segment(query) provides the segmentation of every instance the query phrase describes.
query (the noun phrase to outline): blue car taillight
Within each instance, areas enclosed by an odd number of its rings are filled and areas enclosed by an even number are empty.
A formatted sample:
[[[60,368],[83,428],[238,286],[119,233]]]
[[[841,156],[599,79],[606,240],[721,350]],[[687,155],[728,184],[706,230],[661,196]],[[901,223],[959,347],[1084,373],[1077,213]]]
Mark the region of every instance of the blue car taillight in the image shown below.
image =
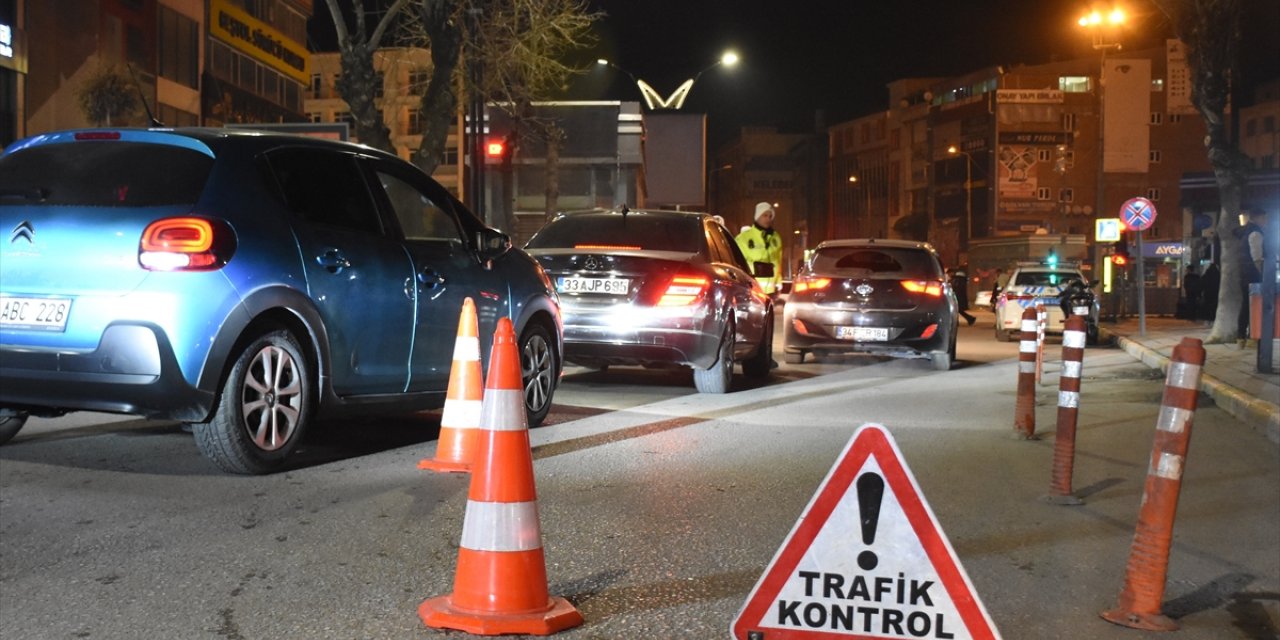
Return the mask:
[[[147,226],[142,235],[139,247],[139,264],[145,269],[155,271],[207,271],[220,269],[230,260],[236,245],[234,232],[226,223],[219,220],[197,217],[173,217],[154,221]]]

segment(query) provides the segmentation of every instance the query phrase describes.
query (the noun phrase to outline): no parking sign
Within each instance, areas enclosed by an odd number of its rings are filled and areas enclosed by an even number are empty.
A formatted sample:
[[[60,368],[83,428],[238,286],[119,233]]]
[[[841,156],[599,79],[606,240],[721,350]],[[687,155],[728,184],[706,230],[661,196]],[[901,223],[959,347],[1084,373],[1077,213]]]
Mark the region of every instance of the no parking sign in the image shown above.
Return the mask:
[[[1123,204],[1120,210],[1120,218],[1127,229],[1139,231],[1145,230],[1152,226],[1157,216],[1156,206],[1148,199],[1141,197],[1136,197],[1128,200]]]

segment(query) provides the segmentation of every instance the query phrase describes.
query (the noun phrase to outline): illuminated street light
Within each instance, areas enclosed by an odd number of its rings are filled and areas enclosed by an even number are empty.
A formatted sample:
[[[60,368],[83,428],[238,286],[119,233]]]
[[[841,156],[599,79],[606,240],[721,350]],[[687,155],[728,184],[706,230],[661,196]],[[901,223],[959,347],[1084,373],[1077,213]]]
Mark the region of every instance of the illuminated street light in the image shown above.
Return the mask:
[[[960,149],[954,145],[950,145],[947,150],[948,153],[954,155],[961,154],[965,156],[966,160],[965,164],[966,172],[965,184],[966,198],[966,229],[965,246],[968,247],[972,238],[972,192],[971,167],[973,160],[971,154]]]
[[[611,67],[627,75],[638,87],[649,109],[681,109],[692,87],[702,74],[720,65],[731,67],[737,65],[740,59],[736,52],[726,51],[717,61],[699,71],[691,78],[686,80],[668,97],[664,99],[661,95],[646,82],[625,69],[606,59],[601,58],[596,61],[598,65]]]
[[[1099,105],[1098,125],[1097,190],[1094,216],[1101,216],[1105,205],[1104,191],[1105,187],[1104,123],[1105,99],[1105,83],[1104,79],[1106,54],[1108,50],[1121,51],[1122,45],[1113,39],[1117,31],[1126,21],[1126,15],[1120,8],[1114,8],[1105,14],[1101,11],[1095,10],[1079,18],[1077,24],[1082,28],[1089,30],[1092,40],[1092,47],[1101,52],[1099,74],[1099,88],[1098,93]]]

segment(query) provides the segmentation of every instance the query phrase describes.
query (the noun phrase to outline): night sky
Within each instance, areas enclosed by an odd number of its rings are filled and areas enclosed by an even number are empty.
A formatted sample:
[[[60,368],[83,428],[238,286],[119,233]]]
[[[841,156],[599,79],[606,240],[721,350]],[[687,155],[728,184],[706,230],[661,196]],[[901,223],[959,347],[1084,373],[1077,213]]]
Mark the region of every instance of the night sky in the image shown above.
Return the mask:
[[[1074,24],[1089,4],[1078,0],[793,0],[590,0],[589,7],[607,15],[597,25],[599,43],[593,50],[581,52],[584,67],[603,56],[650,84],[665,97],[685,80],[715,62],[724,50],[733,48],[743,59],[736,68],[713,67],[697,80],[684,111],[707,113],[713,147],[733,136],[744,125],[772,125],[787,133],[813,131],[819,110],[826,126],[887,108],[887,82],[908,77],[951,77],[995,65],[1039,64],[1053,60],[1098,55],[1091,49],[1089,36]],[[1245,83],[1280,77],[1280,3],[1275,0],[1244,0],[1250,14],[1244,33]],[[623,73],[594,65],[589,73],[574,80],[560,99],[642,100],[638,90]],[[1120,39],[1128,50],[1162,45],[1173,29],[1148,0],[1130,3],[1131,21]],[[317,1],[313,28],[314,46],[323,49],[330,40],[327,8]]]

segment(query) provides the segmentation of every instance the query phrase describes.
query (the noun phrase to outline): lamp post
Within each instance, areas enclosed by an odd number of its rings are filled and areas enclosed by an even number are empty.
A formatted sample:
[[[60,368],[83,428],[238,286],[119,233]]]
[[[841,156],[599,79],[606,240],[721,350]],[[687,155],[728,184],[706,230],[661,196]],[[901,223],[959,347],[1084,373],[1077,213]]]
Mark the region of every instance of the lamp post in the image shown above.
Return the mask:
[[[686,80],[668,97],[664,99],[661,95],[646,82],[620,66],[604,58],[597,59],[598,65],[611,67],[625,74],[637,85],[646,104],[650,110],[661,109],[681,109],[687,97],[695,82],[706,72],[718,66],[723,65],[729,67],[735,66],[740,60],[739,56],[731,50],[723,53],[719,59],[696,73],[693,77]]]
[[[965,163],[966,175],[965,180],[966,202],[966,232],[964,246],[965,250],[968,251],[972,236],[972,194],[971,167],[973,160],[971,154],[959,149],[956,145],[952,145],[947,148],[948,153],[953,155],[962,154],[966,159]]]
[[[849,184],[855,189],[860,189],[864,197],[864,205],[861,217],[865,219],[866,230],[862,229],[862,224],[856,224],[855,235],[868,238],[871,234],[871,196],[868,183],[860,180],[858,175],[849,175],[848,180]]]
[[[1095,10],[1079,18],[1076,24],[1090,31],[1093,49],[1101,52],[1099,74],[1099,82],[1098,137],[1097,141],[1098,155],[1097,187],[1095,211],[1095,217],[1102,217],[1105,204],[1104,194],[1105,184],[1104,176],[1105,168],[1104,139],[1105,83],[1104,76],[1107,50],[1121,50],[1122,46],[1119,42],[1111,42],[1106,29],[1118,29],[1127,20],[1124,12],[1117,7],[1105,14]]]

